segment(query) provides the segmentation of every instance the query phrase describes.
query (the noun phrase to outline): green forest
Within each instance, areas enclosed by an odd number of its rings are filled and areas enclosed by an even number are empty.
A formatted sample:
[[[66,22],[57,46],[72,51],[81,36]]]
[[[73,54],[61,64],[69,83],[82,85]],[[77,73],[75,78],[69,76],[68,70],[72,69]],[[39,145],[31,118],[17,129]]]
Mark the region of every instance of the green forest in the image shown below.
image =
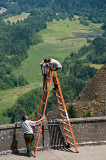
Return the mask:
[[[106,64],[106,22],[105,17],[106,9],[106,5],[104,0],[76,0],[78,1],[70,0],[35,0],[2,0],[0,2],[0,6],[6,8],[7,10],[6,12],[0,15],[0,90],[6,90],[17,87],[22,86],[28,85],[29,83],[25,76],[23,75],[16,76],[13,72],[14,69],[20,67],[23,61],[28,58],[28,51],[32,45],[36,45],[44,41],[39,33],[42,30],[47,29],[47,22],[51,22],[55,19],[57,21],[61,20],[59,19],[65,20],[67,17],[70,21],[75,20],[74,14],[75,15],[79,16],[79,20],[82,25],[89,26],[90,21],[93,23],[101,23],[102,25],[101,29],[103,33],[100,37],[92,38],[94,39],[87,38],[87,44],[82,47],[76,52],[70,52],[70,55],[66,57],[62,63],[62,70],[59,76],[62,90],[64,98],[66,103],[71,101],[75,99],[86,85],[93,77],[96,74],[97,70],[89,65],[90,63],[95,64]],[[36,88],[28,92],[23,95],[19,96],[15,104],[11,108],[6,110],[1,116],[1,124],[7,123],[5,119],[8,117],[10,118],[10,123],[13,123],[15,121],[19,121],[22,115],[25,114],[29,115],[32,120],[35,116],[37,111],[37,107],[39,106],[40,99],[42,92],[42,88]],[[16,23],[12,23],[8,20],[5,24],[4,19],[12,16],[21,14],[23,12],[30,13],[27,19],[19,21]],[[54,91],[51,91],[51,95],[48,101],[48,110],[50,111],[57,108],[56,99]],[[70,116],[74,117],[73,115]]]
[[[105,11],[106,7],[105,0],[88,0],[90,1],[84,0],[75,0],[77,1],[71,0],[13,0],[9,1],[7,0],[3,0],[0,2],[0,6],[2,6],[8,9],[7,15],[8,14],[19,14],[23,11],[27,11],[37,8],[48,8],[52,9],[55,13],[59,13],[58,18],[63,16],[64,18],[68,16],[71,19],[74,15],[78,15],[88,17],[88,19],[94,22],[95,23],[104,23],[106,21],[105,18]],[[11,3],[14,2],[16,3]]]

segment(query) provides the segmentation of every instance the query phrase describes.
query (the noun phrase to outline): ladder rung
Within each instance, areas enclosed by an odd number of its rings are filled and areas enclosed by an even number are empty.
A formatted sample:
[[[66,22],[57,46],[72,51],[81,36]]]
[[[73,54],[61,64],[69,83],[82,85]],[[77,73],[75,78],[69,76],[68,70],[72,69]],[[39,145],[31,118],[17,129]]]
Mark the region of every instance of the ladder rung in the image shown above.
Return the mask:
[[[67,129],[63,129],[65,130],[69,132],[71,131]]]
[[[44,91],[48,92],[48,90],[44,89]]]
[[[68,119],[66,117],[62,115],[61,117],[66,118],[64,119]]]
[[[64,112],[66,112],[62,109],[59,109]]]
[[[58,104],[63,105],[63,103],[59,102],[58,103]]]
[[[74,144],[70,142],[67,143],[72,144],[70,145],[74,146]]]
[[[66,122],[62,122],[63,124],[68,125]]]
[[[60,98],[62,97],[58,95],[57,95],[56,96]]]
[[[38,114],[39,116],[43,116],[39,113]]]
[[[45,104],[45,102],[41,101],[41,103]]]
[[[73,138],[67,135],[66,136],[71,139]]]

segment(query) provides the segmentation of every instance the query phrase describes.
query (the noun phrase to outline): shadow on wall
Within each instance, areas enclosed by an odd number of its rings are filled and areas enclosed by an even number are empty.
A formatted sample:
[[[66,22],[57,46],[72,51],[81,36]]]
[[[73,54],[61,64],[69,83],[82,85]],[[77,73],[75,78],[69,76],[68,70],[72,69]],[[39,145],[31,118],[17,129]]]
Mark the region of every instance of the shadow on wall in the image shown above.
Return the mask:
[[[64,145],[65,147],[65,141],[62,133],[59,125],[54,124],[54,125],[49,126],[48,130],[49,129],[50,140],[50,144],[51,148],[58,149],[63,148]]]
[[[11,146],[12,153],[18,153],[18,141],[16,139],[16,128],[14,128],[13,136],[13,140]]]

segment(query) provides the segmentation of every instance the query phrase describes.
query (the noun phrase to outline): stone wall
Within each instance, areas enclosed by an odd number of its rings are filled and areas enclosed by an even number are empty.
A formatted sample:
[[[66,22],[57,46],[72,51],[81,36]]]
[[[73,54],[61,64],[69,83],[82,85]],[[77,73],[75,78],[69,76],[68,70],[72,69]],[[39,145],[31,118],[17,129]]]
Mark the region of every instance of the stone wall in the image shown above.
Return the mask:
[[[96,118],[77,118],[69,120],[71,121],[73,131],[77,145],[94,144],[99,144],[106,143],[106,117],[100,117]],[[0,154],[13,153],[11,152],[25,151],[26,149],[24,140],[22,132],[20,127],[15,128],[13,124],[9,125],[1,125],[0,128]],[[41,135],[39,143],[39,149],[44,148],[44,149],[49,148],[56,148],[63,147],[65,144],[65,138],[62,125],[61,123],[61,119],[56,122],[52,121],[49,125],[45,124],[43,126]],[[39,126],[37,126],[35,131],[36,141],[37,139],[39,128]]]

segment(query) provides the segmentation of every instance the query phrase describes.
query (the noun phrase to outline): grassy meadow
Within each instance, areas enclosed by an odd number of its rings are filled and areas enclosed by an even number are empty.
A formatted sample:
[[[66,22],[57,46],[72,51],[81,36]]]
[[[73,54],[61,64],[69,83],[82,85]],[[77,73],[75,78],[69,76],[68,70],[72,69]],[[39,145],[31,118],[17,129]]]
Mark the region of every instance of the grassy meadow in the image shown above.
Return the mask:
[[[75,21],[69,21],[67,18],[66,20],[62,20],[58,21],[53,20],[53,22],[47,22],[47,29],[44,29],[38,33],[42,36],[43,42],[36,45],[31,46],[29,50],[28,51],[28,55],[29,55],[27,59],[23,61],[21,66],[13,71],[14,74],[18,76],[20,75],[24,75],[28,81],[29,85],[23,87],[19,87],[11,89],[4,91],[0,91],[0,113],[2,113],[7,108],[9,108],[13,106],[19,95],[21,95],[37,87],[42,86],[42,77],[41,70],[39,64],[45,57],[55,58],[56,59],[60,62],[62,63],[65,57],[71,55],[69,54],[73,51],[77,51],[76,52],[84,45],[89,45],[87,44],[87,40],[86,38],[82,38],[74,39],[73,38],[76,34],[80,33],[85,34],[90,34],[94,33],[94,30],[99,30],[100,32],[100,28],[101,24],[96,24],[96,25],[91,23],[89,26],[85,26],[81,24],[80,24],[78,19]]]
[[[26,77],[30,84],[28,85],[32,86],[36,87],[36,86],[41,84],[42,80],[41,70],[39,64],[45,57],[55,58],[56,59],[60,62],[62,62],[66,56],[69,56],[72,51],[76,51],[76,52],[84,45],[88,45],[87,42],[86,38],[71,39],[78,33],[81,33],[90,34],[94,32],[94,28],[96,27],[96,29],[100,28],[100,24],[96,25],[85,26],[79,23],[79,20],[73,21],[70,22],[67,18],[66,20],[62,21],[64,20],[49,22],[47,24],[47,29],[40,31],[39,35],[40,34],[42,36],[43,42],[38,44],[38,45],[31,46],[29,50],[28,51],[28,55],[29,55],[27,59],[23,61],[22,65],[18,68],[14,70],[14,73],[17,75],[23,74]],[[90,27],[93,26],[93,28]]]

